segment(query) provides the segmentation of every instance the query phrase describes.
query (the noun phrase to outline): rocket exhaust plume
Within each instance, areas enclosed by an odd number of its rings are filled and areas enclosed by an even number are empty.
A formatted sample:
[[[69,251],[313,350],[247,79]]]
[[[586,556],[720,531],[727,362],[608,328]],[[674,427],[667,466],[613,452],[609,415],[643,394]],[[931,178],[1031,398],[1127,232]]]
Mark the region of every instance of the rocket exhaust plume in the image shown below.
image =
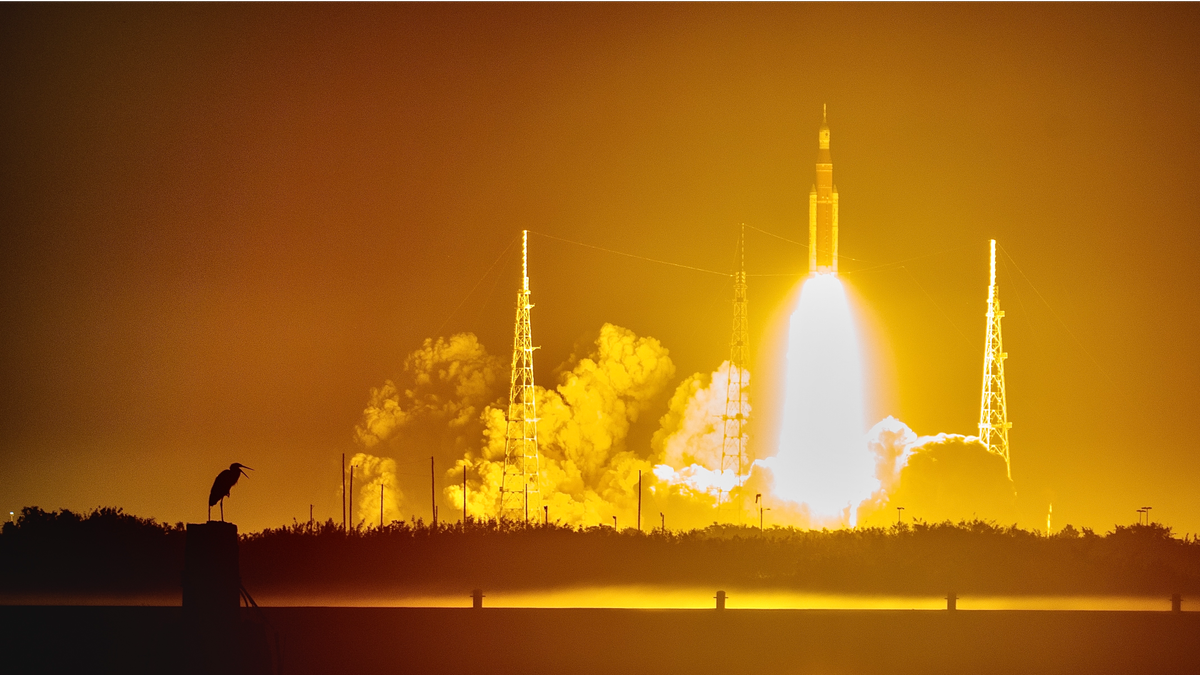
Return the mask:
[[[855,526],[857,506],[879,488],[874,458],[865,441],[861,356],[856,331],[843,284],[834,274],[814,275],[804,282],[797,307],[791,317],[786,362],[786,387],[778,454],[763,463],[774,473],[774,493],[777,498],[807,506],[813,526]]]

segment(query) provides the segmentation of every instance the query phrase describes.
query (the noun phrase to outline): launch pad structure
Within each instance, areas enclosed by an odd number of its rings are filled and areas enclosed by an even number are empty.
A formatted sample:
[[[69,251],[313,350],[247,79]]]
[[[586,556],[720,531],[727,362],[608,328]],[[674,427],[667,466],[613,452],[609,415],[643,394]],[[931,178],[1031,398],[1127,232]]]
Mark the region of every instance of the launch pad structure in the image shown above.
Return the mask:
[[[1012,425],[1008,420],[1004,372],[1004,363],[1008,355],[1003,349],[1001,321],[1005,314],[1000,308],[996,285],[996,242],[993,238],[990,242],[990,268],[987,317],[980,412],[978,427],[980,440],[986,445],[989,451],[997,453],[1005,459],[1008,479],[1012,480],[1008,431]]]
[[[499,515],[503,519],[528,521],[531,499],[536,513],[541,500],[539,467],[540,463],[537,441],[537,412],[534,384],[533,353],[536,348],[532,345],[530,312],[531,308],[528,268],[528,230],[522,231],[522,286],[517,296],[510,391],[505,440],[505,455],[499,501]]]
[[[721,462],[719,468],[722,475],[727,471],[736,471],[737,481],[740,488],[749,460],[746,447],[745,425],[748,417],[745,393],[749,346],[748,325],[747,278],[745,270],[745,224],[741,228],[738,245],[739,267],[734,279],[733,319],[730,358],[727,374],[725,409],[722,419],[723,429]],[[743,509],[739,509],[739,517]]]

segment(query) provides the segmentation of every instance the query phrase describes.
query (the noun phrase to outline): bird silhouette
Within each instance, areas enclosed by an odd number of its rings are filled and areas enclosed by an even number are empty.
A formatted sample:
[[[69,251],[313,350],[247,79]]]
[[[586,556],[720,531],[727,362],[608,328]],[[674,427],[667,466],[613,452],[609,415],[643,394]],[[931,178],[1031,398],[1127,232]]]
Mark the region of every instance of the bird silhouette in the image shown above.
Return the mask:
[[[220,472],[216,478],[210,491],[208,502],[208,516],[211,521],[211,506],[220,503],[221,507],[221,521],[224,522],[223,513],[223,499],[230,495],[230,490],[238,481],[241,475],[245,475],[243,469],[254,469],[234,462],[229,468]]]

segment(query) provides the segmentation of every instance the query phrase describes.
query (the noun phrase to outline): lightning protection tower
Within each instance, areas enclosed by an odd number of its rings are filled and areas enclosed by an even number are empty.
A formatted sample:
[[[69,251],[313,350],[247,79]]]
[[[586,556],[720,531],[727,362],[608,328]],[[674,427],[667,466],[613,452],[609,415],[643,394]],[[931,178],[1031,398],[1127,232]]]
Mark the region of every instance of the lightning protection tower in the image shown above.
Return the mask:
[[[500,494],[499,514],[501,518],[527,520],[531,504],[536,511],[540,499],[539,480],[539,456],[537,444],[537,419],[534,382],[530,311],[533,306],[530,301],[527,246],[528,230],[522,233],[522,286],[517,296],[510,391],[505,440],[505,457]]]
[[[1009,446],[1009,430],[1012,426],[1007,416],[1004,370],[1004,363],[1008,355],[1003,350],[1001,323],[1004,313],[1000,308],[996,286],[996,241],[990,240],[990,273],[984,358],[980,416],[978,427],[980,439],[986,444],[989,450],[1001,455],[1005,460],[1009,478],[1011,479],[1011,468]]]
[[[739,269],[734,278],[733,320],[730,361],[730,366],[727,372],[727,382],[722,444],[721,471],[736,470],[740,483],[747,460],[745,426],[747,418],[745,390],[748,359],[748,327],[747,280],[744,265],[744,227],[743,223],[738,243],[739,259]]]

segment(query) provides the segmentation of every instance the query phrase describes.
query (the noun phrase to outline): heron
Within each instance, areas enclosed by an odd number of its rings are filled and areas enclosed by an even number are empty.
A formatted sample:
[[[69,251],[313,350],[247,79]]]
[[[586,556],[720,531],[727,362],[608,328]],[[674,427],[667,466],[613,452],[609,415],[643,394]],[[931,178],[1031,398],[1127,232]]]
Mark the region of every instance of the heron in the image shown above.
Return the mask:
[[[220,503],[221,507],[221,521],[224,522],[223,513],[223,499],[230,495],[230,491],[242,475],[249,475],[244,473],[244,469],[253,469],[235,462],[227,469],[220,472],[214,481],[208,500],[208,516],[211,521],[211,506]]]

